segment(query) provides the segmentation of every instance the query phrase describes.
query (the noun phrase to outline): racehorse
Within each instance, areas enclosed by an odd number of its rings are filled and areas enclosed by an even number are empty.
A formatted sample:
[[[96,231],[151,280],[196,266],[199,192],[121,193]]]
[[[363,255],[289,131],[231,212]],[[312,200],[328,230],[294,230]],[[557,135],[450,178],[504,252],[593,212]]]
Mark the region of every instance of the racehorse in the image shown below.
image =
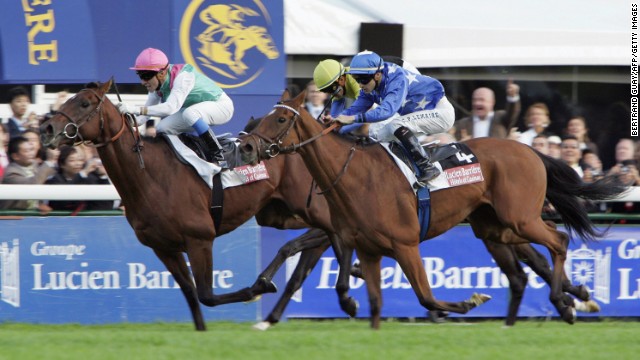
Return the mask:
[[[298,182],[298,178],[287,174],[287,169],[303,167],[302,158],[294,156],[264,162],[269,174],[269,179],[225,189],[225,206],[217,234],[210,211],[211,190],[193,169],[179,161],[166,141],[156,138],[142,141],[130,118],[120,115],[115,106],[106,96],[112,84],[111,80],[103,84],[91,84],[64,103],[56,114],[40,126],[43,144],[50,147],[88,142],[96,147],[107,173],[122,199],[127,220],[141,243],[151,248],[172,274],[185,296],[197,330],[206,330],[199,303],[210,306],[249,300],[259,293],[276,290],[273,286],[259,278],[253,286],[230,294],[214,295],[212,288],[212,249],[214,237],[230,232],[255,215],[261,225],[291,228],[305,228],[311,226],[327,231],[330,239],[334,237],[328,212],[323,209],[320,201],[315,201],[308,207],[306,203],[311,177],[306,184]],[[348,248],[343,255],[341,249],[334,247],[342,269],[338,277],[337,290],[341,307],[348,315],[355,316],[358,302],[348,296],[348,271],[352,252]],[[189,272],[183,253],[187,254],[191,267]]]
[[[357,144],[326,129],[302,107],[305,91],[290,101],[286,91],[273,111],[243,141],[242,150],[247,157],[258,155],[263,158],[284,153],[298,152],[329,203],[333,227],[347,247],[355,249],[360,260],[369,298],[372,329],[379,329],[381,304],[380,271],[381,255],[396,259],[410,283],[421,305],[430,310],[464,313],[488,300],[486,296],[476,294],[469,300],[458,302],[439,301],[434,298],[419,254],[420,230],[416,197],[410,185],[382,146]],[[562,284],[565,279],[564,268],[569,235],[544,222],[540,216],[545,196],[555,206],[570,233],[575,232],[587,241],[603,235],[590,221],[579,199],[600,200],[616,197],[627,189],[610,177],[584,185],[573,169],[560,161],[549,158],[522,144],[509,140],[482,138],[466,142],[481,165],[484,181],[432,193],[431,223],[425,239],[430,239],[448,230],[465,219],[469,221],[476,237],[500,243],[532,242],[545,246],[550,252],[553,264],[550,299],[564,321],[572,324],[575,320],[575,309],[563,301]]]
[[[255,325],[257,329],[264,330],[279,322],[282,315],[292,296],[301,286],[308,275],[331,244],[330,240],[326,232],[318,229],[312,229],[304,234],[286,243],[278,252],[273,260],[258,277],[259,281],[264,284],[268,284],[285,260],[298,252],[302,251],[299,261],[281,296],[272,310],[263,321]],[[483,243],[509,281],[510,295],[505,325],[514,326],[527,283],[528,278],[518,260],[525,263],[548,284],[551,285],[551,270],[546,258],[536,250],[528,243],[514,244],[508,245],[483,239]],[[597,303],[590,299],[588,288],[582,285],[574,286],[566,277],[562,285],[564,291],[585,302],[578,302],[568,295],[563,295],[565,304],[578,304],[580,311],[591,312],[600,311]],[[255,216],[259,224],[275,224],[279,222],[272,217],[282,216],[284,212],[267,206]],[[310,176],[306,169],[299,168],[286,172],[295,176],[298,184],[309,184]],[[245,127],[243,131],[248,134],[258,125],[262,118],[252,118]],[[440,322],[445,315],[438,312],[430,312],[429,316],[433,321]],[[322,209],[326,208],[326,200],[322,197],[312,198]],[[357,267],[350,270],[352,275],[362,278],[361,270]],[[259,295],[263,289],[254,284],[251,294]],[[516,237],[515,233],[504,230],[502,236]],[[548,221],[549,226],[555,227],[554,222]],[[508,242],[514,243],[519,242],[515,239]],[[251,153],[248,158],[255,157]]]

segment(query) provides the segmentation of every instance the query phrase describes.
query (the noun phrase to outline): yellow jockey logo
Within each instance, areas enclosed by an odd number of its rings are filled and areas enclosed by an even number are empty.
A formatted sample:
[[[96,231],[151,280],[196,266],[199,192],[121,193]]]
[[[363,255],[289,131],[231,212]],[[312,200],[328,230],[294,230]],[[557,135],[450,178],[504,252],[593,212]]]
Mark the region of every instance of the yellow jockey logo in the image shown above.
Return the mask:
[[[182,20],[180,32],[180,43],[183,56],[187,62],[199,68],[199,70],[213,78],[221,87],[238,87],[250,82],[259,75],[266,61],[279,58],[280,53],[268,31],[270,20],[265,7],[258,1],[253,1],[247,5],[214,3],[206,0],[193,0],[186,9]]]

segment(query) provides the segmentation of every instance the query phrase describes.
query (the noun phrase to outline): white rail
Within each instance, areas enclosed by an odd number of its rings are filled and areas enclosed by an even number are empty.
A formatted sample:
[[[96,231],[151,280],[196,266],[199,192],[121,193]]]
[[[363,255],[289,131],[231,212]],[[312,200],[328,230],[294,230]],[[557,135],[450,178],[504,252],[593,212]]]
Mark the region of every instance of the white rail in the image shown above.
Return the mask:
[[[119,200],[120,198],[115,188],[111,185],[12,185],[0,185],[0,200]],[[611,201],[616,202],[640,202],[640,186],[636,186],[619,198]]]

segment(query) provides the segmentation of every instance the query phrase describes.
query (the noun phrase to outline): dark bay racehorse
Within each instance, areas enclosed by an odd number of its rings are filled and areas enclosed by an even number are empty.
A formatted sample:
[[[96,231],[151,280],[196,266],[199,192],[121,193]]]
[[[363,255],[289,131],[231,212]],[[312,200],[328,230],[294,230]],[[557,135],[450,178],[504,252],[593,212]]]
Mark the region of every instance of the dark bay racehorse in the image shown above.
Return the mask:
[[[286,169],[303,167],[302,158],[295,156],[285,157],[265,162],[270,178],[243,186],[227,188],[224,193],[226,200],[219,233],[215,232],[214,224],[209,212],[211,190],[192,168],[181,163],[164,140],[148,139],[140,149],[141,138],[129,119],[121,115],[106,95],[113,84],[109,82],[85,88],[63,104],[57,114],[41,125],[42,142],[51,147],[87,141],[94,144],[112,182],[121,197],[126,210],[126,217],[140,242],[151,248],[175,278],[187,301],[197,330],[205,330],[205,325],[198,301],[207,306],[250,300],[257,294],[269,291],[270,284],[259,280],[252,287],[230,294],[214,295],[212,288],[212,246],[215,237],[230,232],[255,215],[260,224],[285,228],[303,228],[311,226],[328,232],[330,240],[334,237],[326,205],[316,200],[308,208],[306,202],[311,182],[310,175],[306,183],[288,173]],[[342,309],[354,317],[358,305],[347,293],[351,250],[347,249],[343,255],[338,247],[336,251],[342,268],[336,288]],[[183,253],[187,254],[191,267],[189,272]]]
[[[281,153],[298,152],[329,203],[333,227],[347,246],[357,251],[367,286],[371,311],[371,326],[379,329],[381,302],[380,275],[380,256],[389,256],[397,260],[422,305],[430,310],[464,313],[486,301],[486,296],[475,295],[469,300],[458,302],[439,301],[434,298],[425,273],[418,247],[420,240],[416,198],[409,184],[384,149],[379,145],[363,146],[328,131],[302,108],[305,92],[289,101],[287,92],[273,110],[243,142],[243,151],[250,157],[256,150],[262,158]],[[543,221],[540,214],[545,196],[556,207],[569,231],[574,231],[584,239],[590,240],[603,235],[595,229],[579,199],[600,200],[616,197],[625,190],[614,178],[606,178],[593,184],[583,184],[573,169],[561,162],[542,155],[515,141],[486,138],[466,142],[478,159],[483,169],[484,181],[432,193],[431,225],[426,238],[434,238],[467,218],[478,238],[505,244],[529,242],[541,244],[549,249],[553,262],[553,270],[550,299],[563,319],[572,324],[575,320],[575,309],[563,301],[562,285],[566,278],[563,270],[569,236]]]

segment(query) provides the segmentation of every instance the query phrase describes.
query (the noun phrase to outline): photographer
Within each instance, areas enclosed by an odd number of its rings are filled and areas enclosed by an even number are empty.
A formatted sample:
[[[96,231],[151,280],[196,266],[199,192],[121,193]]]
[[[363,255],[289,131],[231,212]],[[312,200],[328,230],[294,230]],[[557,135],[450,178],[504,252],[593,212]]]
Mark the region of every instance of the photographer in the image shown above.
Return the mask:
[[[640,177],[637,163],[634,159],[635,143],[630,139],[622,138],[624,139],[619,140],[616,146],[615,151],[616,164],[608,171],[608,175],[617,175],[624,184],[630,186],[640,186]],[[637,214],[640,213],[640,202],[614,202],[610,204],[612,212],[617,213]],[[620,220],[620,224],[624,223],[628,224],[638,222],[634,221]]]

